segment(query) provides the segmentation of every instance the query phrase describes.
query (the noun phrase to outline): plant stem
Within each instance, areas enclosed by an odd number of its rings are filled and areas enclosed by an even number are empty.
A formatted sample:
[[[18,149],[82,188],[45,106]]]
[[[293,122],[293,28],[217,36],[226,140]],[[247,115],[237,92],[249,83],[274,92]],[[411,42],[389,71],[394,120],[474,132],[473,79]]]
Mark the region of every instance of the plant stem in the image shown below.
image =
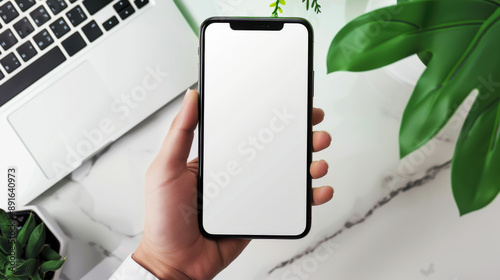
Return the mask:
[[[279,5],[279,3],[280,5],[279,0],[278,0],[274,3],[276,3],[275,7],[273,8],[275,8],[273,12],[272,13],[272,17],[278,17],[278,13]]]
[[[321,6],[318,2],[318,0],[312,0],[312,2],[311,2],[308,0],[302,0],[303,3],[306,2],[306,8],[308,11],[310,7],[311,8],[318,14],[321,13]],[[274,9],[271,15],[273,17],[278,17],[278,12],[280,8],[279,6],[280,4],[279,0],[277,0],[275,3]],[[310,5],[308,4],[311,3]]]

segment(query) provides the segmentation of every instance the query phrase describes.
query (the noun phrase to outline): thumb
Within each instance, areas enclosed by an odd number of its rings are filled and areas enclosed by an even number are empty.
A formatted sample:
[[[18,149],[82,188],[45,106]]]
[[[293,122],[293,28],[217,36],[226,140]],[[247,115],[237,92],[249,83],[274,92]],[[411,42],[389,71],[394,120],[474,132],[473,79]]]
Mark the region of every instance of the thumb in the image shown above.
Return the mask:
[[[168,177],[172,178],[176,178],[183,172],[186,167],[186,163],[191,147],[198,120],[198,92],[193,90],[188,90],[184,98],[182,108],[173,121],[169,131],[165,139],[155,160],[155,164],[161,172],[169,172]]]

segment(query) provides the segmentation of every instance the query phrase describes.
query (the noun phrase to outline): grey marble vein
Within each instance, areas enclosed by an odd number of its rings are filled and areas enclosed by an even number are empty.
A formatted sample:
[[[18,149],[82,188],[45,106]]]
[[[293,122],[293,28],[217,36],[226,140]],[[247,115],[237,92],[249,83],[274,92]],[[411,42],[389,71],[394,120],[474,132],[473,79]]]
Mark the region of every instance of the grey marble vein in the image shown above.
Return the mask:
[[[80,207],[81,212],[87,216],[90,220],[103,226],[109,230],[109,231],[124,237],[129,238],[133,238],[138,236],[142,234],[142,232],[138,233],[139,234],[131,235],[122,233],[115,230],[110,226],[103,222],[98,220],[88,213],[87,211]]]
[[[432,181],[441,170],[446,169],[450,167],[451,159],[439,165],[434,166],[428,169],[423,177],[410,181],[404,185],[390,192],[388,195],[377,201],[377,203],[361,217],[353,221],[347,221],[341,229],[317,242],[314,246],[308,248],[301,253],[298,254],[289,259],[284,261],[277,265],[268,272],[269,275],[276,270],[284,267],[291,264],[295,261],[309,254],[314,253],[316,249],[326,242],[331,240],[345,231],[357,225],[363,223],[367,219],[373,214],[375,210],[386,204],[398,195],[412,189],[423,185],[430,181]]]
[[[72,181],[73,182],[80,182],[84,179],[88,177],[92,171],[96,163],[100,158],[102,155],[109,151],[109,150],[113,144],[113,142],[100,150],[91,157],[83,162],[79,167],[67,176],[68,180]],[[83,167],[84,168],[85,168],[81,174],[77,171]]]
[[[94,242],[88,242],[88,245],[104,255],[105,257],[109,257],[114,258],[121,262],[125,261],[119,257],[108,250],[101,245]]]

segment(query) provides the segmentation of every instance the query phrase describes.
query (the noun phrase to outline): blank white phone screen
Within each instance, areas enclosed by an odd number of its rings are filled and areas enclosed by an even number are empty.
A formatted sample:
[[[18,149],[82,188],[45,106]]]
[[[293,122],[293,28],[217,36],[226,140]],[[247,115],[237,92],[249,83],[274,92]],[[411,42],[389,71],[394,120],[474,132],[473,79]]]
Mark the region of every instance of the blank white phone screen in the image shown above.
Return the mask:
[[[308,168],[307,164],[308,112],[308,30],[304,25],[296,23],[285,23],[283,29],[278,31],[262,30],[233,30],[228,23],[212,23],[205,29],[204,62],[204,94],[203,177],[203,227],[208,233],[218,235],[260,235],[295,236],[304,232],[307,224],[307,192]]]

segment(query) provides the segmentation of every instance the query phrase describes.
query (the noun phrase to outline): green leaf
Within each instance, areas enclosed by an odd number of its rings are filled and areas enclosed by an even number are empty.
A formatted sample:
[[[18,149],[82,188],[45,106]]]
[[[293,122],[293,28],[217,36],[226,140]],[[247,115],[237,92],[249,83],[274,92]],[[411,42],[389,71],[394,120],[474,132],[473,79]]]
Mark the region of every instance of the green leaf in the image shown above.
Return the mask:
[[[22,253],[23,253],[22,247],[17,240],[14,240],[14,241],[11,246],[11,247],[14,252],[14,256],[17,258],[15,259],[20,259],[22,257]]]
[[[2,222],[6,220],[10,220],[10,219],[7,213],[4,209],[0,208],[0,222]]]
[[[36,268],[38,264],[38,261],[35,259],[31,258],[31,259],[26,260],[22,263],[16,267],[13,273],[13,276],[27,276],[31,274]]]
[[[35,223],[34,216],[31,212],[27,220],[18,234],[17,239],[22,247],[25,247],[28,240],[32,232],[36,225]]]
[[[278,7],[278,11],[281,13],[283,13],[283,11],[281,7]]]
[[[404,112],[400,132],[400,153],[402,157],[419,148],[436,135],[448,121],[455,111],[472,90],[480,87],[480,78],[485,78],[500,71],[498,67],[499,61],[497,53],[500,48],[500,35],[499,30],[500,10],[498,10],[487,19],[476,33],[467,48],[455,62],[451,63],[449,54],[434,55],[424,73],[417,84]],[[441,65],[445,62],[448,67]],[[440,43],[445,47],[444,41]],[[449,48],[453,47],[447,44]],[[438,59],[442,57],[447,59]]]
[[[0,236],[0,251],[4,254],[9,254],[10,252],[11,245],[8,239],[2,236]]]
[[[11,220],[9,216],[4,210],[0,208],[0,228],[2,235],[3,236],[8,238],[10,234],[10,228]]]
[[[5,272],[5,276],[8,277],[13,275],[13,271],[15,270],[11,269],[12,267],[11,263],[9,261],[6,266]]]
[[[428,66],[420,78],[404,112],[400,132],[400,155],[403,157],[422,146],[438,133],[473,89],[478,89],[479,94],[468,116],[458,139],[452,164],[452,186],[455,199],[461,215],[477,210],[485,206],[495,198],[500,190],[500,149],[498,145],[500,140],[500,57],[497,52],[500,48],[500,4],[498,0],[490,1],[427,1],[399,0],[400,5],[381,9],[360,17],[347,25],[336,36],[329,51],[327,64],[329,72],[342,70],[357,71],[369,70],[386,65],[412,54],[418,54],[422,61]]]
[[[423,63],[427,66],[429,64],[430,60],[432,57],[432,53],[427,51],[425,51],[417,54],[422,63]]]
[[[427,1],[407,2],[395,6],[383,8],[361,16],[347,24],[335,37],[328,53],[327,67],[329,72],[342,70],[355,71],[371,70],[391,63],[413,54],[420,54],[428,59],[428,65],[418,82],[404,112],[400,132],[400,155],[403,157],[422,146],[436,135],[477,83],[475,78],[467,77],[460,83],[456,83],[455,69],[467,58],[464,54],[482,27],[498,6],[494,3],[476,0],[470,1],[454,1],[440,0],[438,1]],[[464,82],[472,82],[473,86],[464,86]]]
[[[4,209],[0,208],[0,222],[2,222],[6,220],[10,220],[10,219],[8,215]]]
[[[500,190],[500,152],[500,83],[496,83],[495,91],[491,92],[483,89],[478,96],[464,124],[456,146],[451,170],[452,176],[452,186],[453,194],[461,215],[480,209],[488,204],[496,197]],[[494,76],[488,78],[488,80],[496,81],[500,81],[500,71],[497,71]],[[496,36],[500,36],[500,28],[498,28],[498,32]],[[498,58],[491,63],[499,63]]]
[[[44,259],[51,260],[60,260],[62,257],[55,251],[48,246],[49,245],[44,245],[41,252],[42,252],[42,255],[46,258]]]
[[[436,42],[441,42],[448,46],[453,45],[453,49],[458,46],[466,48],[480,26],[493,12],[498,7],[488,2],[476,0],[468,1],[440,1],[424,1],[403,3],[399,5],[382,8],[363,15],[350,22],[339,31],[331,43],[327,58],[327,67],[328,73],[336,71],[363,71],[370,70],[384,66],[416,53],[430,51],[439,46]],[[458,29],[471,30],[463,32],[461,37],[456,37],[457,41],[449,42],[439,39],[441,35]]]
[[[0,254],[0,271],[4,271],[3,270],[5,267],[7,260],[7,256],[4,254]]]
[[[39,271],[42,273],[45,273],[49,271],[55,271],[61,268],[63,265],[66,259],[66,257],[63,259],[59,260],[55,260],[47,261],[41,264]]]
[[[35,270],[30,276],[30,280],[43,280],[38,271],[39,270]]]
[[[37,226],[33,231],[28,241],[28,243],[26,247],[26,258],[36,258],[37,256],[40,252],[42,248],[42,247],[45,243],[45,229],[43,221],[42,223]]]
[[[269,7],[275,7],[276,6],[276,2],[274,2],[270,4]]]
[[[279,0],[279,2],[281,5],[285,5],[286,4],[285,0]]]

